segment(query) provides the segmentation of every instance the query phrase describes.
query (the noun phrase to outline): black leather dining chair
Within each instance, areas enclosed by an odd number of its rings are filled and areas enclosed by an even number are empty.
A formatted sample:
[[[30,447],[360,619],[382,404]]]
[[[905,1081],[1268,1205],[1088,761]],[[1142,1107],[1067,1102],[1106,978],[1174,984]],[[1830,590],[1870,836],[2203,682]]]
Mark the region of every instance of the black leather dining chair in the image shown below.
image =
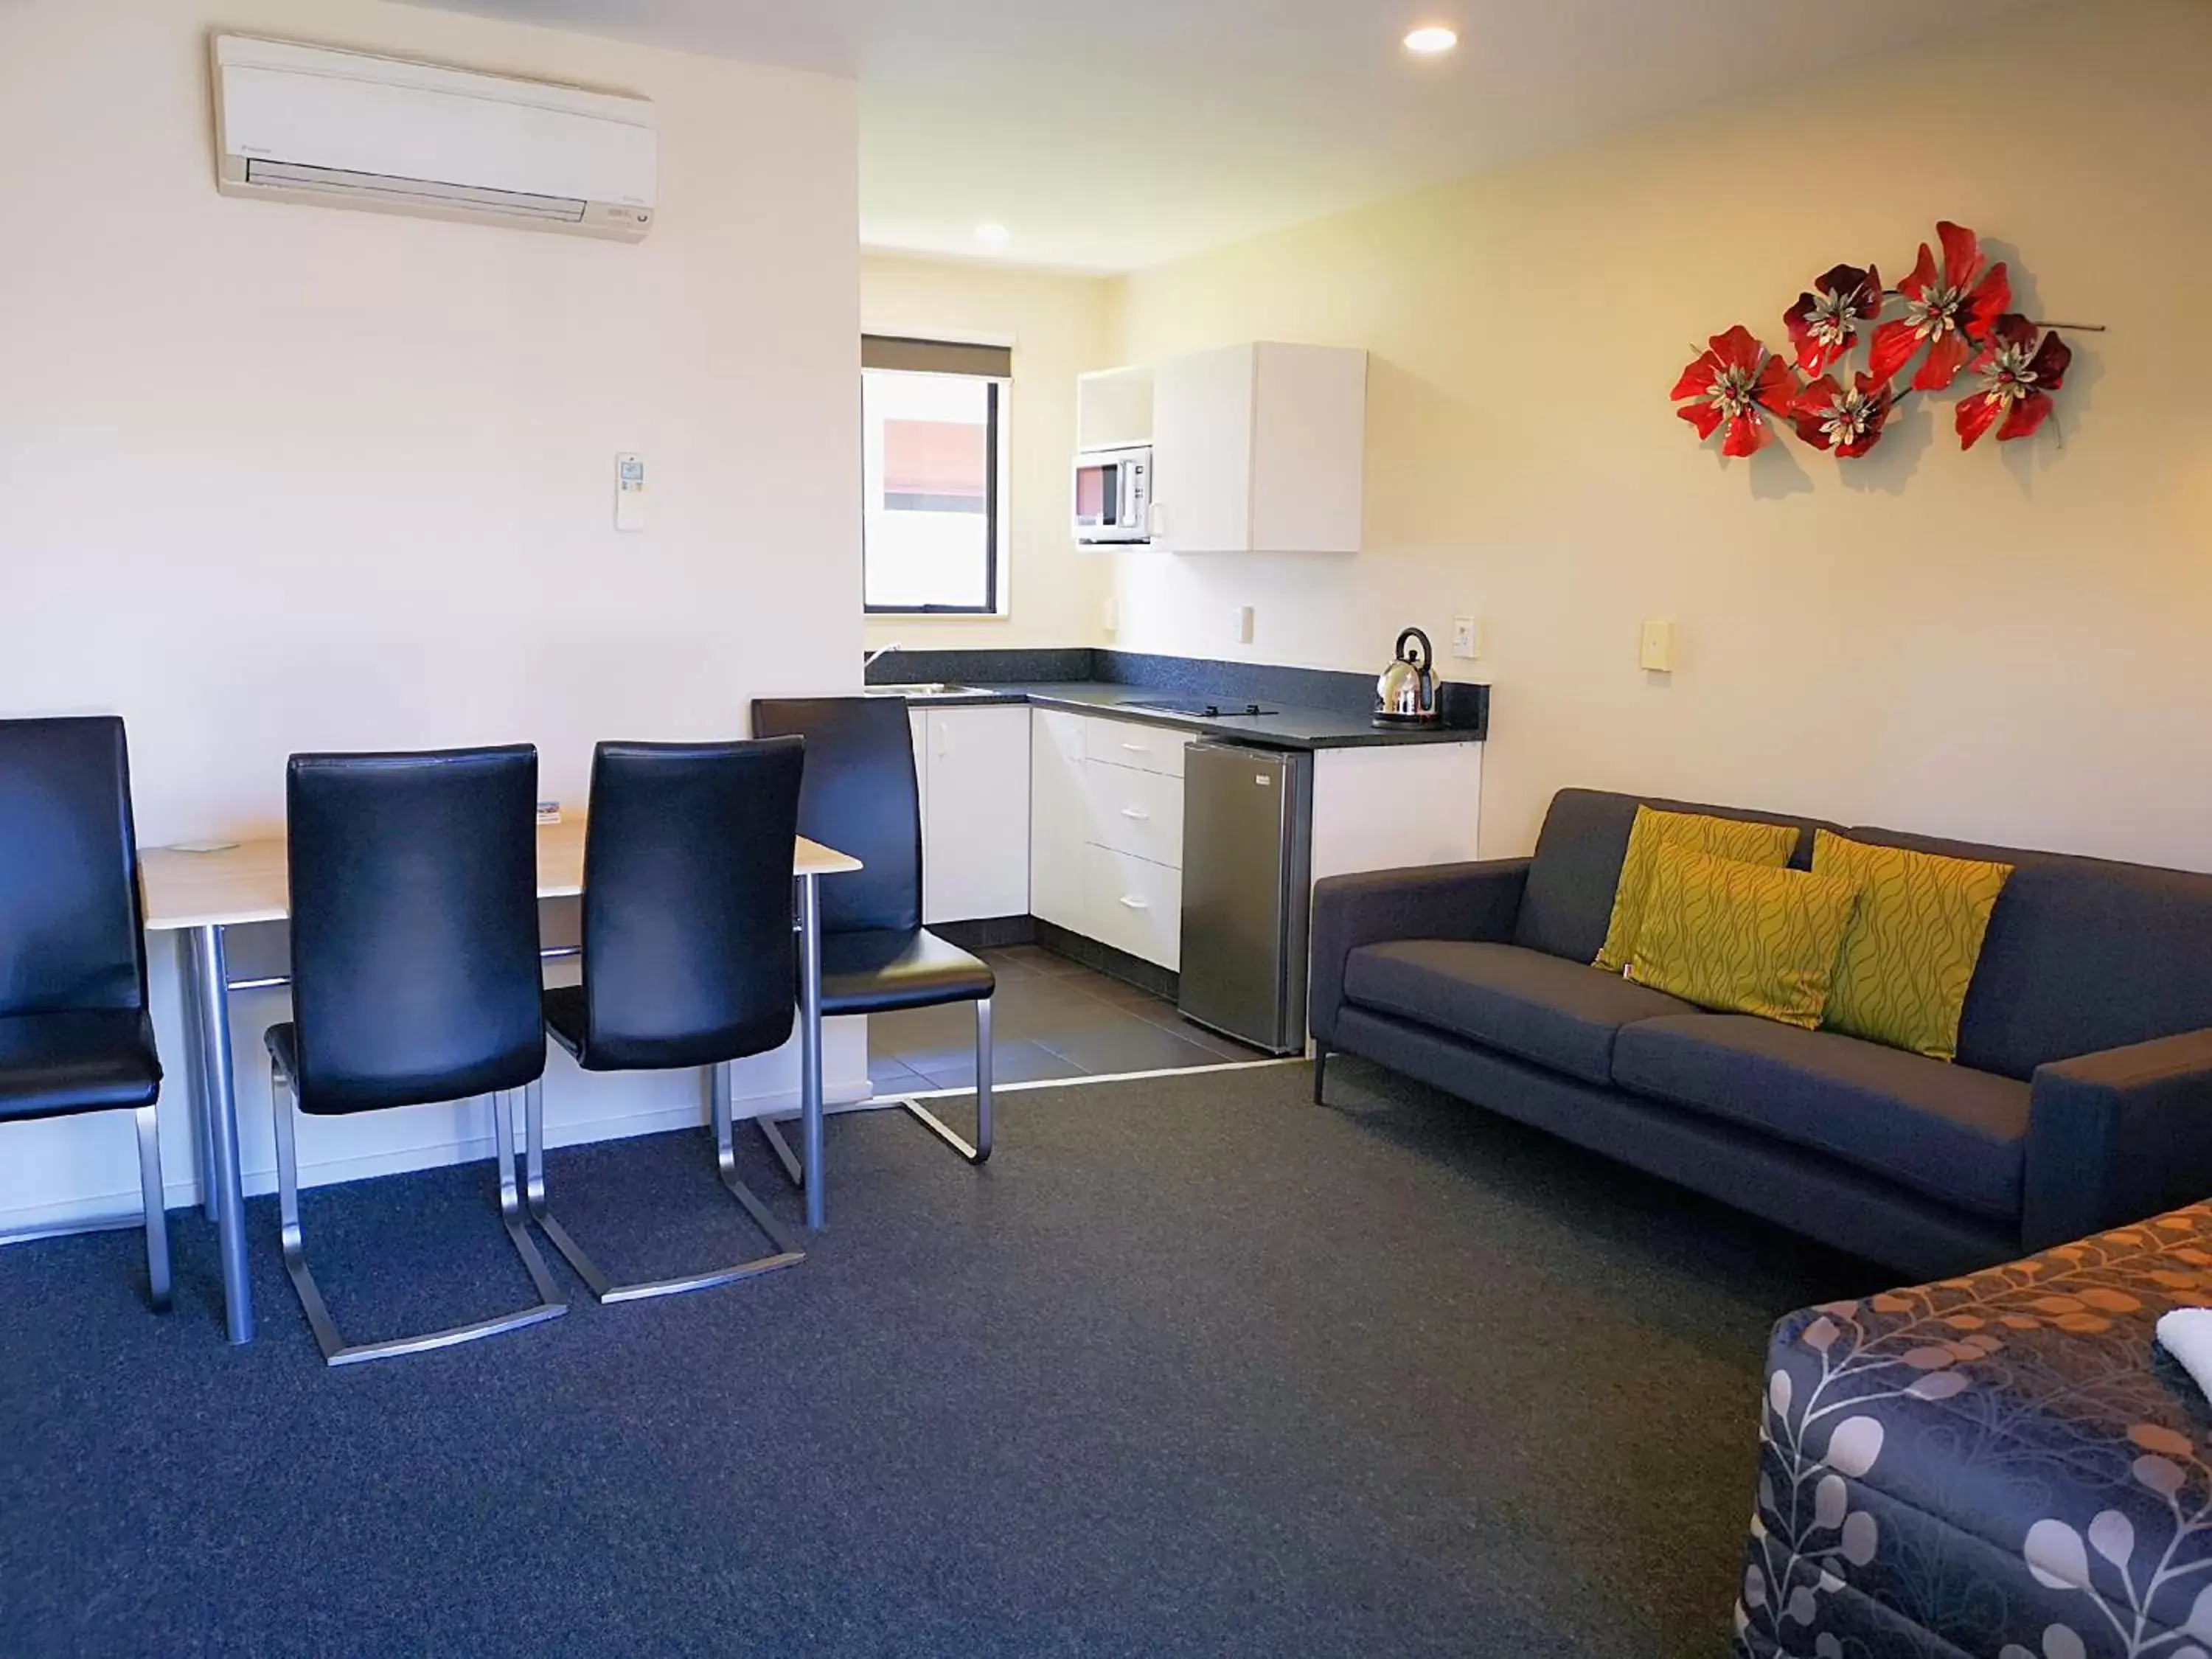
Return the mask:
[[[595,749],[585,847],[580,983],[544,993],[547,1030],[586,1072],[708,1068],[711,1121],[720,1181],[776,1249],[732,1267],[648,1281],[616,1285],[550,1212],[545,1188],[542,1085],[532,1083],[526,1094],[526,1194],[532,1215],[602,1304],[708,1288],[798,1264],[805,1256],[737,1174],[731,1106],[733,1061],[781,1047],[793,1030],[796,988],[792,867],[805,748],[799,738],[701,744],[602,743]]]
[[[337,1365],[441,1347],[532,1325],[568,1311],[526,1228],[515,1173],[511,1095],[540,1079],[545,1060],[536,890],[537,751],[527,745],[412,754],[294,755],[287,773],[293,1020],[270,1028],[283,1250],[286,1267],[327,1364]],[[501,1218],[540,1297],[534,1306],[465,1325],[356,1346],[344,1341],[309,1271],[301,1225],[294,1115],[336,1115],[490,1096]]]
[[[162,1076],[149,1012],[148,976],[125,728],[119,718],[101,716],[0,720],[0,1124],[113,1110],[135,1114],[150,1303],[156,1313],[169,1310],[171,1282],[156,1109]]]
[[[799,809],[799,834],[857,857],[864,867],[825,885],[820,898],[823,1015],[872,1014],[967,1001],[975,1005],[977,1130],[971,1145],[913,1097],[896,1102],[972,1164],[986,1163],[992,1151],[991,1012],[995,975],[985,963],[922,926],[922,855],[919,795],[905,700],[893,696],[829,698],[756,700],[752,706],[753,731],[759,737],[799,735],[806,740],[808,758]],[[768,1118],[757,1119],[793,1178],[804,1180],[798,1162]]]

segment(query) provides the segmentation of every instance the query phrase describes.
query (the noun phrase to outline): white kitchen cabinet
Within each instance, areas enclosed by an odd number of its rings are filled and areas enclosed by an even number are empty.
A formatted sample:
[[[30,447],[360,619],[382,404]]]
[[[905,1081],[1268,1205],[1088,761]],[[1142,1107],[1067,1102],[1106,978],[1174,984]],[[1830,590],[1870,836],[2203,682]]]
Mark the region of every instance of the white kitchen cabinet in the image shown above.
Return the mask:
[[[1102,764],[1089,771],[1091,800],[1095,814],[1092,838],[1097,844],[1178,871],[1182,864],[1183,781],[1178,775]]]
[[[1167,359],[1153,367],[1153,500],[1158,517],[1156,541],[1176,552],[1358,552],[1361,545],[1366,353],[1355,349],[1261,341]]]
[[[1174,971],[1180,958],[1181,871],[1096,844],[1086,849],[1086,899],[1091,917],[1088,935],[1124,952]]]
[[[1033,709],[1031,725],[1030,912],[1038,918],[1077,933],[1085,933],[1088,918],[1085,902],[1085,848],[1094,839],[1090,796],[1085,781],[1086,717],[1060,709]]]
[[[1030,710],[1024,705],[910,708],[924,838],[924,921],[928,924],[1023,915],[1030,908],[1030,852],[1031,776]]]
[[[1124,720],[1092,716],[1085,718],[1085,755],[1089,761],[1181,777],[1183,772],[1183,752],[1194,738],[1190,733]]]
[[[1130,366],[1080,374],[1077,378],[1077,450],[1142,446],[1152,442],[1154,399],[1153,371],[1147,366]]]
[[[1179,961],[1183,757],[1193,734],[1135,721],[1038,708],[1031,726],[1030,908],[1036,917],[1171,969]]]

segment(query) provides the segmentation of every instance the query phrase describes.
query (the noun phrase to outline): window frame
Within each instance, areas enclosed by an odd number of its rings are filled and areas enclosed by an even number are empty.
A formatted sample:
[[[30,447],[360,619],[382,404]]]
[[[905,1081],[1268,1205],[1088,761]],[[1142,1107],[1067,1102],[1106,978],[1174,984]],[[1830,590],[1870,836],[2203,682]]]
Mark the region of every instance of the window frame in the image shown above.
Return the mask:
[[[864,487],[861,537],[863,611],[865,617],[1004,617],[1010,615],[1011,510],[1008,486],[1011,428],[1006,412],[1012,386],[1012,376],[977,375],[940,375],[982,381],[986,389],[985,538],[988,552],[983,604],[975,605],[927,603],[876,604],[867,601],[868,507]],[[863,386],[869,374],[917,375],[937,373],[930,370],[862,367]],[[863,451],[867,441],[864,414]]]

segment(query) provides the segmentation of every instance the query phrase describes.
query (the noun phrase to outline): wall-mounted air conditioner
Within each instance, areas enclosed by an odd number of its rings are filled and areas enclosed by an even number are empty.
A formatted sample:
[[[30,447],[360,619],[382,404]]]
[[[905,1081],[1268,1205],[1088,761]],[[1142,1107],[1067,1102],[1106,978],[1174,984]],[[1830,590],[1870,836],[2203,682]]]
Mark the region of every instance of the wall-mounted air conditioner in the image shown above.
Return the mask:
[[[219,189],[223,194],[528,226],[635,241],[645,236],[654,219],[658,138],[650,100],[313,46],[218,33],[212,40]]]

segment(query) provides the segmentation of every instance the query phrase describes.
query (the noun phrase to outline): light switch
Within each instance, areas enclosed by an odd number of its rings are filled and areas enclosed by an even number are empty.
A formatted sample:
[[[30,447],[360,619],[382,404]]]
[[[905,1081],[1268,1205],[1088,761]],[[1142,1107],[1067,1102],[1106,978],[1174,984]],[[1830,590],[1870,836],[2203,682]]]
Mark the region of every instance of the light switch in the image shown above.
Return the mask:
[[[623,453],[617,455],[617,492],[615,526],[618,532],[642,532],[646,526],[646,482],[641,457],[634,453]]]
[[[1674,665],[1675,625],[1672,620],[1648,620],[1642,624],[1639,665],[1644,671],[1671,673]]]
[[[1452,655],[1455,658],[1472,660],[1480,657],[1480,619],[1471,616],[1460,616],[1453,619]]]
[[[1112,634],[1118,632],[1120,613],[1118,599],[1110,598],[1104,601],[1102,617],[1103,629],[1106,633]]]
[[[1237,606],[1232,614],[1232,641],[1237,643],[1251,644],[1255,636],[1255,611],[1251,605]]]

